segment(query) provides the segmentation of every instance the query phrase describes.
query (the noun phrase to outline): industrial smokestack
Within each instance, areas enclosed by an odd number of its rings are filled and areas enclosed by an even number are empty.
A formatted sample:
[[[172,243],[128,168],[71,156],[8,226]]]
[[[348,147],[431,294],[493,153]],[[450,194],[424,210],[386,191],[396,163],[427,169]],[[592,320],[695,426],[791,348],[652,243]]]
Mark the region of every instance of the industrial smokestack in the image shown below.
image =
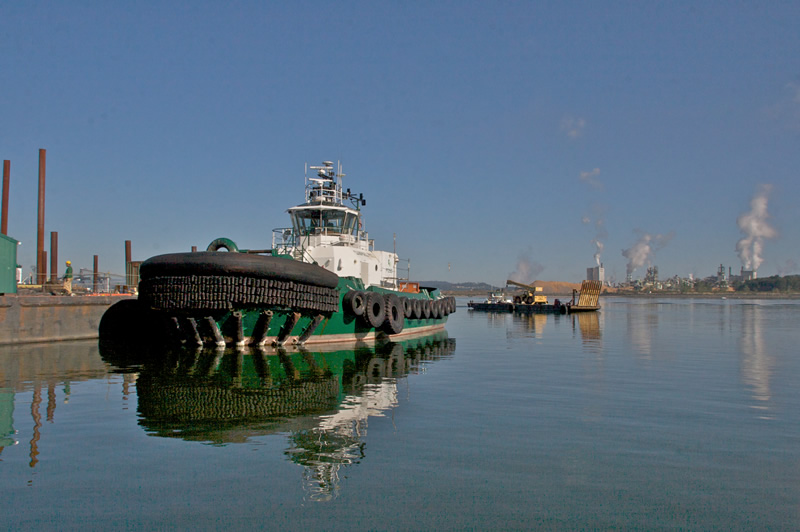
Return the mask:
[[[46,280],[46,259],[44,247],[45,203],[45,179],[46,153],[46,149],[39,149],[39,156],[38,207],[37,242],[37,275],[39,284],[43,284]]]
[[[0,233],[7,236],[8,234],[8,211],[9,191],[10,169],[10,160],[4,160],[3,168],[2,203],[2,218],[0,224]]]

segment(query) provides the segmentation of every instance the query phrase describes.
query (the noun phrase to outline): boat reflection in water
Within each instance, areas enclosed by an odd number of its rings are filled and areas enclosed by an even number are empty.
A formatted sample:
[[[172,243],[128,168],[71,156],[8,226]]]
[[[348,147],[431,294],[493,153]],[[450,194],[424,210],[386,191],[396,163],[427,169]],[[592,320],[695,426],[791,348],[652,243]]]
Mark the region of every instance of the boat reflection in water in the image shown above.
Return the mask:
[[[565,315],[550,313],[482,312],[478,313],[470,313],[470,319],[487,322],[490,329],[507,328],[507,335],[540,338],[545,337],[547,328],[567,324],[580,337],[587,352],[599,353],[603,346],[603,316],[601,312],[583,312]]]
[[[140,424],[150,435],[221,445],[245,442],[252,438],[277,433],[290,433],[290,445],[286,452],[287,457],[304,468],[304,482],[313,499],[325,500],[336,496],[340,468],[360,461],[364,456],[364,444],[361,439],[365,435],[369,416],[379,416],[397,405],[397,379],[420,369],[425,363],[452,356],[456,342],[441,331],[433,335],[392,343],[325,351],[308,351],[300,349],[224,350],[174,350],[160,353],[141,351],[137,354],[101,345],[102,358],[124,372],[135,373]]]

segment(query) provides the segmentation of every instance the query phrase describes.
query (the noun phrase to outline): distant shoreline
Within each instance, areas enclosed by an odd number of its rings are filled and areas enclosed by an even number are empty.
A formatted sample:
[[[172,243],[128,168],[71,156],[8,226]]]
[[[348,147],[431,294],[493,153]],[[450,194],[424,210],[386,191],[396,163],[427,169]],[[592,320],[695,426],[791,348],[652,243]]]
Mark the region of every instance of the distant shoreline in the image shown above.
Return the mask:
[[[647,299],[664,298],[687,299],[720,299],[724,298],[729,299],[800,299],[800,293],[795,292],[789,293],[763,292],[705,292],[697,293],[689,292],[685,293],[669,292],[652,292],[648,293],[642,292],[620,291],[601,293],[601,298],[623,297]],[[469,297],[486,298],[486,291],[451,291],[443,290],[442,294],[460,297]],[[547,296],[572,297],[564,294],[556,294],[544,292]]]
[[[652,293],[632,292],[626,292],[603,292],[600,297],[610,297],[653,298],[678,298],[731,299],[800,299],[800,293],[753,292],[725,292],[711,293],[707,292],[699,293],[651,292]]]

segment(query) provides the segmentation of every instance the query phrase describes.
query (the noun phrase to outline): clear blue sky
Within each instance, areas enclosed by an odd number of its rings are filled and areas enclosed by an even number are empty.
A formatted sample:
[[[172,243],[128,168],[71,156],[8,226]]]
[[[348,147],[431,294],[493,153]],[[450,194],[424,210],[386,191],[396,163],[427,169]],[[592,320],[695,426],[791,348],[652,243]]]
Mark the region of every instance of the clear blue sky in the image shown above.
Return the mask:
[[[365,224],[378,248],[392,250],[394,233],[399,256],[411,259],[414,280],[481,281],[501,285],[523,260],[537,279],[579,281],[593,263],[599,240],[607,276],[623,280],[631,257],[638,256],[634,278],[643,276],[647,265],[658,265],[661,277],[714,274],[721,263],[737,272],[742,266],[736,244],[748,235],[760,235],[746,245],[761,245],[759,277],[800,271],[800,2],[784,2],[516,2],[199,2],[0,2],[0,159],[11,159],[9,235],[23,242],[18,256],[27,273],[35,261],[38,149],[47,149],[46,244],[51,231],[59,232],[59,259],[89,269],[96,254],[102,270],[123,273],[124,240],[132,240],[134,260],[206,245],[216,237],[227,236],[245,248],[270,247],[272,229],[289,224],[285,209],[302,201],[304,164],[341,159],[347,176],[344,185],[366,195]],[[760,193],[764,199],[751,217],[747,233],[736,223]]]

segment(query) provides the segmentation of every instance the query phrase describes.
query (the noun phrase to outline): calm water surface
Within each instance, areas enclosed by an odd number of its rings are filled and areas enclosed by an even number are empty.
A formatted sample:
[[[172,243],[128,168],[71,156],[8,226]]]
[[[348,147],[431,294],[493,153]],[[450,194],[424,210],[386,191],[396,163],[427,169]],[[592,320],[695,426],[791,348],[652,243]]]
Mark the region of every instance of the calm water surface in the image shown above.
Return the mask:
[[[662,529],[800,529],[800,356],[800,301],[604,299],[601,313],[573,316],[470,313],[462,304],[450,318],[446,335],[372,349],[263,355],[257,352],[174,352],[149,360],[146,353],[113,352],[92,342],[0,348],[0,514],[7,529],[279,528],[284,529]]]

